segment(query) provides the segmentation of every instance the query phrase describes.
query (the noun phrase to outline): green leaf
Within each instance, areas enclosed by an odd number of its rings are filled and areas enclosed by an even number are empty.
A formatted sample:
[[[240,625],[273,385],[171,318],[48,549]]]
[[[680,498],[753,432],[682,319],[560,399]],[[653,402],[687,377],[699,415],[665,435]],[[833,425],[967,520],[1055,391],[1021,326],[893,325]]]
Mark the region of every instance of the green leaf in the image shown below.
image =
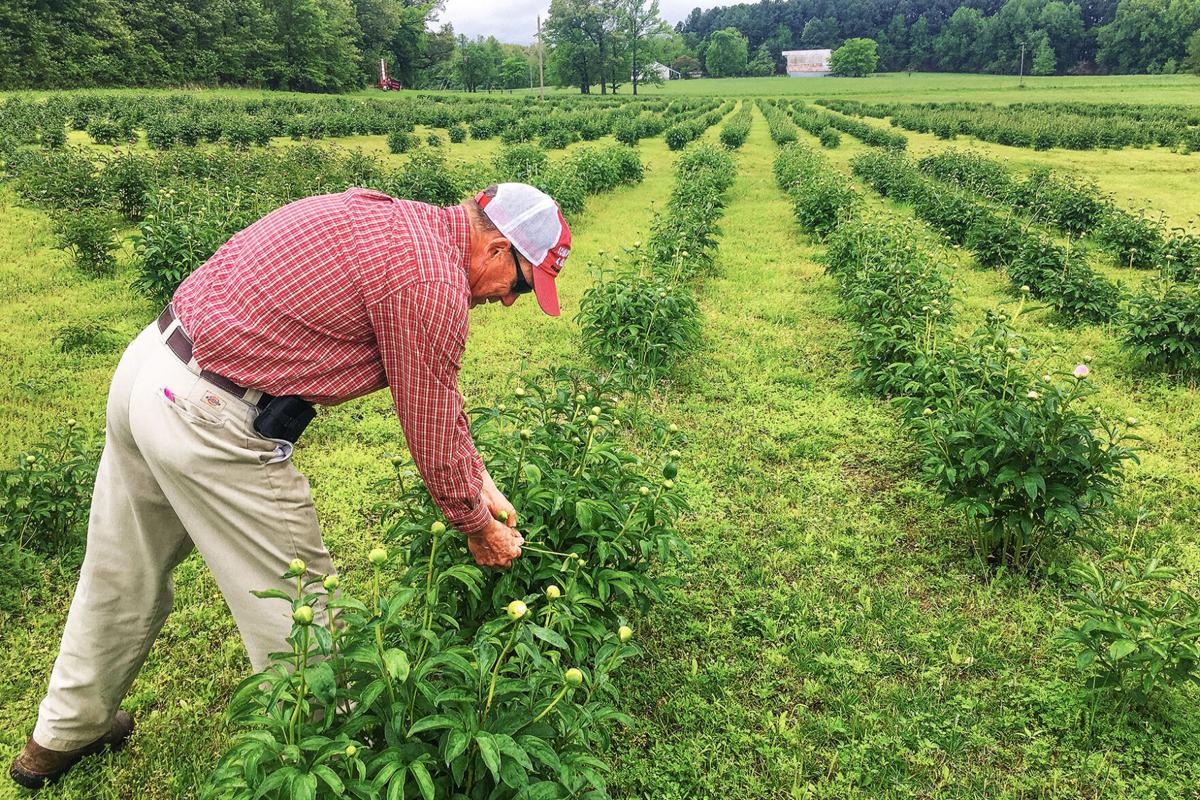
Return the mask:
[[[562,649],[566,649],[568,645],[566,641],[561,635],[554,631],[541,626],[530,624],[530,628],[536,637],[546,642],[555,647]]]
[[[424,800],[434,800],[435,791],[433,782],[427,769],[423,763],[419,761],[415,761],[409,764],[409,769],[417,783]]]
[[[1108,650],[1110,658],[1115,661],[1124,658],[1134,652],[1138,649],[1137,644],[1127,639],[1117,639],[1110,645]]]
[[[575,507],[575,514],[581,530],[588,531],[592,530],[593,524],[593,518],[592,511],[586,501],[581,500],[576,502]]]
[[[407,654],[398,648],[390,648],[384,652],[383,656],[384,664],[389,674],[395,680],[401,682],[405,681],[409,674],[410,669]]]
[[[266,590],[257,590],[250,592],[255,596],[261,599],[280,599],[288,602],[289,604],[293,602],[294,598],[293,596],[278,589],[270,589]]]
[[[297,775],[292,783],[290,796],[292,800],[315,800],[317,784],[317,777],[313,774],[308,772],[304,772]]]
[[[405,791],[405,787],[407,780],[408,768],[402,768],[393,775],[388,785],[387,800],[404,800]]]
[[[267,777],[258,788],[252,800],[259,800],[264,797],[290,778],[295,776],[299,772],[296,768],[288,766],[274,772]]]
[[[494,780],[499,781],[500,760],[500,756],[495,742],[490,734],[484,731],[480,731],[475,735],[475,740],[480,750],[480,754],[485,764],[492,774]]]
[[[345,785],[332,769],[327,766],[322,764],[314,767],[312,773],[324,781],[335,794],[341,795],[345,793]]]
[[[433,730],[445,728],[453,728],[458,726],[458,721],[446,715],[432,715],[419,720],[411,726],[408,732],[409,737],[428,730]]]

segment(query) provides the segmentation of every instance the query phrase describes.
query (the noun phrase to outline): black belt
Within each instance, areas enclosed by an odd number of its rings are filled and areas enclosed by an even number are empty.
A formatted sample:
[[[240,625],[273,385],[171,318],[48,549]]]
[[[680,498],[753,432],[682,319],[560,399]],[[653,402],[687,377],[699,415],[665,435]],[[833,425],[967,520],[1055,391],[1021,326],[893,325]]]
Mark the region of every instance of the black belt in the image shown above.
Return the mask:
[[[166,346],[185,364],[190,364],[193,358],[193,343],[181,326],[176,326],[166,340]],[[239,399],[244,399],[248,389],[225,377],[201,368],[200,377]],[[176,319],[172,306],[168,304],[158,318],[157,326],[160,333],[165,331]],[[275,398],[264,392],[255,404],[261,411]]]

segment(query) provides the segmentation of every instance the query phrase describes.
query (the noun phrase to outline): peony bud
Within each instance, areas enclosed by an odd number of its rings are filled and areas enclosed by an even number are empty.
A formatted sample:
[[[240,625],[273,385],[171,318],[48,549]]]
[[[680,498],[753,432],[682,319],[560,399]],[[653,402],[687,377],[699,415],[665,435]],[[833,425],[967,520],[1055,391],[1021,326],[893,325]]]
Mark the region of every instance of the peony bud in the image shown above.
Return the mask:
[[[515,621],[519,620],[524,617],[528,610],[527,606],[522,600],[514,600],[507,605],[506,612],[510,620]]]
[[[430,527],[430,533],[436,536],[443,534],[446,530],[445,524],[440,520],[432,523]]]
[[[351,744],[346,747],[344,752],[347,758],[351,758],[355,756],[358,750],[355,745]]]
[[[323,581],[323,588],[328,592],[333,592],[339,587],[340,583],[338,577],[335,575],[329,575]]]
[[[368,561],[372,564],[378,566],[384,564],[388,559],[388,551],[382,547],[375,547],[368,553]]]
[[[623,643],[632,638],[633,632],[630,627],[623,625],[619,627],[618,632],[619,641]]]
[[[578,668],[569,668],[564,675],[565,682],[568,686],[577,687],[583,683],[583,674]]]
[[[1073,373],[1074,377],[1078,380],[1086,379],[1091,372],[1086,364],[1080,364],[1075,367]]]
[[[561,595],[561,591],[557,585],[553,584],[550,584],[546,587],[545,592],[546,596],[550,599],[558,599]]]
[[[302,559],[296,558],[289,563],[289,572],[296,573],[303,573],[306,569],[306,564]]]
[[[1032,400],[1037,400],[1041,397],[1038,392],[1034,390],[1030,390],[1027,394],[1027,397]]]
[[[295,609],[293,613],[293,620],[298,624],[302,626],[307,626],[312,624],[314,617],[314,613],[311,607],[306,605],[302,605]]]

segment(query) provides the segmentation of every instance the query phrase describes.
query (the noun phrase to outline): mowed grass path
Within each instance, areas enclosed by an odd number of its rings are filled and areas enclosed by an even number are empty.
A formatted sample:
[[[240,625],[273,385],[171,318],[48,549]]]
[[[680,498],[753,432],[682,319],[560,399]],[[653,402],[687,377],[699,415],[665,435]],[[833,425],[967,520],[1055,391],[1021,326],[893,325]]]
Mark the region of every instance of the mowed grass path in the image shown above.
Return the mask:
[[[813,260],[819,250],[798,232],[788,203],[769,174],[776,151],[757,110],[725,219],[718,276],[707,281],[702,294],[708,348],[661,397],[659,410],[693,437],[682,463],[698,511],[684,532],[696,556],[676,571],[681,585],[641,625],[648,653],[643,670],[626,673],[622,685],[639,725],[617,745],[617,794],[663,800],[702,798],[1059,797],[1193,797],[1200,770],[1194,759],[1200,726],[1193,692],[1173,697],[1158,717],[1130,719],[1082,694],[1071,658],[1050,641],[1065,619],[1058,580],[1040,582],[982,575],[969,553],[966,528],[937,511],[938,500],[916,481],[915,455],[889,407],[860,393],[849,376],[851,333],[841,323],[832,284]]]
[[[66,254],[53,250],[48,216],[20,206],[10,190],[0,190],[0,205],[8,222],[0,228],[0,378],[15,389],[0,397],[0,452],[6,460],[44,437],[45,432],[73,416],[94,431],[100,431],[108,383],[124,345],[158,312],[127,290],[133,276],[127,264],[112,278],[95,282],[73,272]],[[177,569],[175,606],[124,706],[135,712],[139,729],[125,753],[97,758],[39,797],[76,800],[117,798],[167,800],[194,797],[232,733],[222,720],[229,695],[250,669],[231,617],[204,562],[195,554]],[[577,330],[571,318],[591,277],[586,265],[601,250],[648,236],[651,213],[665,202],[673,184],[672,157],[661,138],[640,143],[647,174],[642,184],[590,198],[583,214],[572,223],[574,249],[570,265],[559,281],[565,317],[548,319],[528,297],[507,310],[491,306],[473,311],[470,338],[460,379],[468,407],[499,401],[516,386],[519,373],[577,361]],[[372,507],[382,499],[372,486],[391,472],[389,456],[406,453],[400,427],[386,391],[320,413],[297,452],[297,464],[309,478],[325,539],[349,591],[355,592],[366,569],[366,553],[378,542],[379,532],[369,521]],[[19,615],[0,619],[0,757],[5,767],[23,745],[32,727],[58,645],[75,581],[79,554],[56,566],[49,593],[32,598]],[[61,355],[51,339],[63,324],[100,319],[114,328],[113,347],[88,356]],[[5,776],[0,777],[0,798],[23,796]]]

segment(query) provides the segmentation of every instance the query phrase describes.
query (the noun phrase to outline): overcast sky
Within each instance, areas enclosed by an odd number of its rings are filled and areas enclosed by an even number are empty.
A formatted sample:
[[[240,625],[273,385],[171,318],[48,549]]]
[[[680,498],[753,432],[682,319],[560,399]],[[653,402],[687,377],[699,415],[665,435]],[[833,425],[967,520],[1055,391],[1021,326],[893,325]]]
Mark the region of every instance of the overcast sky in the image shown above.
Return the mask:
[[[540,13],[544,20],[550,4],[549,0],[446,0],[445,10],[439,20],[452,23],[456,33],[465,34],[470,37],[493,35],[503,43],[528,44],[533,41],[536,30],[536,18]],[[699,2],[695,0],[660,0],[660,15],[672,25],[686,17],[693,8],[723,4],[718,2]]]

